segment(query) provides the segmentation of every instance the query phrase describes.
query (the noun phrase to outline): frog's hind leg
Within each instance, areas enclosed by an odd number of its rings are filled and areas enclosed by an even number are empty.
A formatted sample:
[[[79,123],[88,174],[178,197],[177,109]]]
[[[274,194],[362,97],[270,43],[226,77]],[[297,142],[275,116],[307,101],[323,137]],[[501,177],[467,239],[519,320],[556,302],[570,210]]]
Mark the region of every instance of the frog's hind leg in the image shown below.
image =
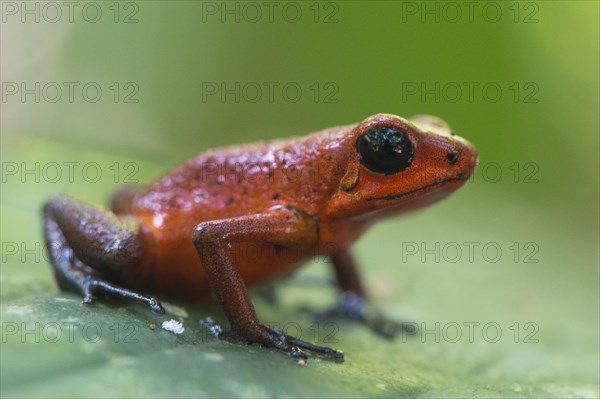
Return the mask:
[[[94,302],[96,295],[107,295],[134,300],[147,305],[157,313],[164,313],[164,309],[155,298],[137,293],[114,284],[110,280],[132,270],[139,265],[142,257],[142,247],[139,236],[139,229],[136,223],[121,221],[110,211],[68,196],[58,196],[48,201],[43,207],[45,240],[57,281],[62,289],[80,293],[84,296],[83,303],[90,304]]]

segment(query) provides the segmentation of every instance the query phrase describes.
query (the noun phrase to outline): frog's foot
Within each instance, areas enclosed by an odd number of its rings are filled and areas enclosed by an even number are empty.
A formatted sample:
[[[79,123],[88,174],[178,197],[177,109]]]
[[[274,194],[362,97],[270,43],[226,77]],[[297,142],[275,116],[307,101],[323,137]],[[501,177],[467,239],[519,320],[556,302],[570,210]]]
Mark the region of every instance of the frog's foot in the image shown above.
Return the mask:
[[[84,264],[75,257],[71,249],[66,245],[60,251],[60,255],[54,257],[53,262],[56,279],[62,289],[81,294],[83,297],[82,303],[88,305],[93,305],[99,296],[108,296],[136,301],[136,302],[147,305],[157,314],[164,314],[165,310],[157,299],[153,297],[140,294],[128,289],[119,286],[106,279],[102,273]]]
[[[209,317],[202,321],[210,330],[218,338],[233,342],[243,342],[251,344],[257,344],[264,347],[272,348],[289,355],[300,364],[306,364],[308,357],[306,352],[310,352],[314,354],[336,362],[344,362],[344,353],[328,347],[320,346],[284,334],[280,331],[274,328],[269,328],[260,324],[255,324],[251,328],[237,329],[225,329],[213,319]]]
[[[388,319],[379,312],[370,308],[364,299],[352,292],[347,291],[342,294],[338,303],[334,308],[325,311],[313,312],[318,320],[326,320],[338,318],[344,318],[360,322],[364,324],[376,333],[386,338],[393,338],[398,334],[402,332],[409,334],[417,334],[417,324],[410,322],[399,322]]]
[[[131,300],[147,305],[157,314],[164,314],[165,310],[161,304],[156,298],[149,296],[140,294],[128,289],[116,285],[102,277],[102,275],[88,268],[75,260],[76,266],[65,268],[56,268],[57,280],[59,281],[62,288],[71,291],[81,293],[83,297],[82,303],[88,305],[93,305],[99,296],[108,296]]]
[[[133,300],[139,303],[144,304],[150,307],[152,311],[158,314],[164,314],[165,310],[159,301],[153,297],[137,293],[128,289],[118,286],[108,281],[102,279],[89,276],[86,276],[82,285],[82,290],[84,297],[82,304],[91,305],[95,303],[98,293],[120,298]]]

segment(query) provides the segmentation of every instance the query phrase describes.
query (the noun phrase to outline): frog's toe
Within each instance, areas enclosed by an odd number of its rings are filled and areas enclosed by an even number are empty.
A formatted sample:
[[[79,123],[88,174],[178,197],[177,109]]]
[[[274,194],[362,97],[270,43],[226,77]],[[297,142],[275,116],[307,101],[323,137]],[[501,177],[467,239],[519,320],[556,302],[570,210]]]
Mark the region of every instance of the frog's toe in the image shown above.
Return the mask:
[[[226,335],[226,330],[224,330],[222,326],[215,320],[211,317],[207,317],[202,320],[201,319],[201,324],[205,325],[215,337],[220,338],[225,338],[224,335]]]
[[[304,365],[308,360],[308,356],[301,350],[297,347],[293,346],[290,351],[290,356],[296,360],[299,364]]]
[[[94,305],[97,299],[97,295],[104,296],[110,296],[125,299],[133,300],[139,303],[147,305],[157,314],[165,314],[165,309],[156,298],[138,293],[133,291],[116,285],[96,275],[87,275],[81,276],[81,271],[78,271],[79,274],[77,279],[73,278],[72,281],[76,282],[83,297],[82,303],[86,305]]]
[[[165,309],[157,299],[153,297],[149,297],[149,304],[151,308],[155,313],[160,314],[165,314]]]
[[[337,362],[344,362],[344,352],[329,347],[321,346],[316,345],[306,341],[301,340],[297,338],[285,335],[285,338],[288,344],[292,345],[292,351],[291,356],[295,358],[293,350],[301,351],[299,352],[303,354],[302,349],[309,352],[322,356],[330,360]]]
[[[86,305],[93,305],[95,304],[95,300],[94,296],[90,293],[86,293],[83,298],[82,303]]]

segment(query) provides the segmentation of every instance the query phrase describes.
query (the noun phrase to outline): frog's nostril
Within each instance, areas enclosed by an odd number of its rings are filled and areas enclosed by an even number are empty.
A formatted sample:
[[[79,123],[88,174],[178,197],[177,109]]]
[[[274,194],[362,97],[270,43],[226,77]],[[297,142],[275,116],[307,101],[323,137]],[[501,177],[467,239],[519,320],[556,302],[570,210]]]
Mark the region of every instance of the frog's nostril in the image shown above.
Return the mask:
[[[453,164],[454,164],[458,161],[459,153],[454,151],[447,153],[446,158],[447,162],[452,165]]]

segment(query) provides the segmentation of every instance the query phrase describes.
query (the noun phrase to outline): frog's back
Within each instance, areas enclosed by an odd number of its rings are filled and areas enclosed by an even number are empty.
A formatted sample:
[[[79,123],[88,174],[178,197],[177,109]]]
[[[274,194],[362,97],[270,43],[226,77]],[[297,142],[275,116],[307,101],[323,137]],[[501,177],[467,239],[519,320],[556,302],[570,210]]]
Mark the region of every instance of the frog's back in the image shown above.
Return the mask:
[[[327,130],[303,137],[229,147],[208,151],[190,160],[139,192],[133,197],[131,207],[132,213],[150,222],[151,227],[158,228],[171,224],[174,231],[182,230],[189,236],[191,229],[200,222],[228,218],[262,212],[276,205],[295,206],[310,214],[315,214],[322,203],[321,198],[325,198],[332,189],[330,179],[340,179],[333,167],[336,154],[335,149],[350,127],[346,126]]]
[[[133,208],[137,212],[170,215],[183,213],[194,216],[198,222],[237,216],[259,210],[265,206],[268,191],[275,186],[280,163],[284,162],[281,152],[268,142],[250,146],[234,147],[208,151],[186,162],[140,192],[134,199]]]

